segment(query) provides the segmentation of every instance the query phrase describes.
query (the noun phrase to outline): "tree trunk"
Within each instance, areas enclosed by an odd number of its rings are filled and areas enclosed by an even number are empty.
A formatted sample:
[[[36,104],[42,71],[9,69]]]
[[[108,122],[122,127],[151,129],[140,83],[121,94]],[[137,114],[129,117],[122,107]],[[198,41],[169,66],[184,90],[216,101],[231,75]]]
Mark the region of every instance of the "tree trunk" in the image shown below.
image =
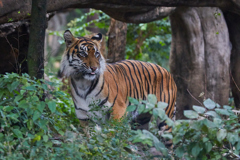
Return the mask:
[[[236,14],[229,12],[228,12],[224,14],[229,30],[230,39],[232,43],[231,64],[230,62],[230,76],[232,93],[234,98],[235,106],[238,108],[240,108],[240,44],[239,46],[240,40],[240,16]]]
[[[112,63],[117,62],[115,61],[120,61],[125,59],[125,50],[126,42],[127,28],[127,24],[123,22],[115,20],[116,19],[111,18],[111,22],[108,33],[108,49],[107,62]]]
[[[179,7],[175,13],[170,16],[172,31],[172,40],[170,58],[170,69],[176,82],[178,89],[176,112],[176,119],[184,119],[183,110],[192,109],[192,105],[202,105],[203,99],[210,98],[221,105],[228,104],[229,90],[230,81],[229,78],[229,69],[231,45],[229,39],[229,35],[227,26],[221,10],[217,8],[189,8]],[[199,95],[203,95],[200,98]]]
[[[30,33],[30,39],[28,53],[28,68],[29,74],[31,77],[35,77],[39,79],[43,78],[44,72],[44,45],[45,31],[47,24],[46,18],[47,6],[46,7],[47,1],[45,0],[32,0],[32,9]]]

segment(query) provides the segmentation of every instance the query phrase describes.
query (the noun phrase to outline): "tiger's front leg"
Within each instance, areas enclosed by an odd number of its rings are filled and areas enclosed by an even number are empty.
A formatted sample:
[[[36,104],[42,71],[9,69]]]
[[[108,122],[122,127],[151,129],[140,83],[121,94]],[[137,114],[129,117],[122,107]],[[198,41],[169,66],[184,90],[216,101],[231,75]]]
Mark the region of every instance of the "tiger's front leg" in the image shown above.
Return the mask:
[[[88,124],[89,123],[88,120],[79,120],[80,124],[80,125],[83,129],[84,134],[89,138],[90,138],[90,136]]]
[[[116,101],[112,109],[113,111],[111,117],[114,119],[120,119],[125,115],[127,106],[126,105],[124,101],[125,100],[120,99],[116,100]]]

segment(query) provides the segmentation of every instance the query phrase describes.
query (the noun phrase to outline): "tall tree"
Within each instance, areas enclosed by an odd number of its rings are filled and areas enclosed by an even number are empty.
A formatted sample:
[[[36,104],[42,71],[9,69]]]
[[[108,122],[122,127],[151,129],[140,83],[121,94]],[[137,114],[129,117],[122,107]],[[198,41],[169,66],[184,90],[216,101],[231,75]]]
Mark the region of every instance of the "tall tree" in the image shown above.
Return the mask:
[[[38,79],[43,78],[44,74],[44,48],[45,30],[47,25],[46,20],[47,6],[47,0],[32,0],[31,20],[30,33],[30,39],[28,53],[28,71],[30,76],[38,78]]]
[[[201,105],[203,99],[210,98],[221,105],[228,104],[229,90],[230,81],[229,78],[229,71],[231,48],[227,26],[221,10],[217,8],[204,7],[200,8],[186,7],[178,7],[175,13],[170,16],[172,31],[172,42],[170,60],[170,69],[176,82],[178,89],[176,116],[177,119],[184,119],[183,110],[192,109],[192,105]]]
[[[125,58],[125,50],[126,42],[127,28],[127,24],[123,22],[116,20],[112,18],[111,17],[111,21],[108,33],[108,51],[107,58],[108,62],[112,63],[117,61],[124,60]]]

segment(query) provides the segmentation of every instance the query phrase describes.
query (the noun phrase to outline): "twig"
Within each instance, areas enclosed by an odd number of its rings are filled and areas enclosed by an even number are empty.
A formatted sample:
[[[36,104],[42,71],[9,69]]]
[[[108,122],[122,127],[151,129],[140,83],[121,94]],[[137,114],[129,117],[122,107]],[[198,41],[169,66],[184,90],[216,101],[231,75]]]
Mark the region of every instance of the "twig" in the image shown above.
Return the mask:
[[[191,97],[203,106],[203,104],[192,95],[188,89],[187,90]]]
[[[240,92],[240,90],[233,77],[231,71],[230,73],[231,77],[233,81],[239,92]]]

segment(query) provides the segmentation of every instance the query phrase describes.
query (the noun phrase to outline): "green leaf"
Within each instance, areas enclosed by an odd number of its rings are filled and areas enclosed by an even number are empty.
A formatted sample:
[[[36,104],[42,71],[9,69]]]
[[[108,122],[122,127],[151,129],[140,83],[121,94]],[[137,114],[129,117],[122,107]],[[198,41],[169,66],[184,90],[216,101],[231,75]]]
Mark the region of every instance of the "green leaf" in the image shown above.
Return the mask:
[[[131,105],[127,107],[127,112],[130,112],[135,111],[136,107],[136,105]]]
[[[215,109],[216,112],[222,115],[227,115],[227,116],[231,114],[225,109]]]
[[[224,110],[225,109],[232,110],[233,108],[229,106],[225,105],[223,105]]]
[[[209,111],[204,114],[207,115],[212,116],[212,117],[221,119],[221,117],[214,111]]]
[[[158,102],[157,105],[158,108],[164,109],[169,105],[167,103],[163,102]]]
[[[209,139],[205,137],[204,136],[202,140],[205,144],[205,142],[209,141]]]
[[[182,157],[184,153],[184,147],[183,146],[179,146],[175,151],[175,155],[176,153],[177,157],[182,158]]]
[[[235,133],[228,132],[227,137],[227,138],[229,141],[230,142],[234,145],[238,140],[239,138],[238,133],[234,132]]]
[[[18,137],[16,138],[23,138],[23,136],[20,130],[18,129],[13,129],[13,133]]]
[[[130,97],[128,97],[130,103],[131,102],[133,104],[134,104],[138,105],[139,103],[139,101],[134,98]]]
[[[169,118],[167,118],[166,121],[165,121],[168,126],[172,127],[174,124],[173,120]]]
[[[208,154],[211,150],[213,146],[212,146],[211,142],[206,142],[205,145],[205,147]]]
[[[240,140],[239,140],[236,147],[237,150],[240,150]]]
[[[2,90],[0,90],[0,98],[1,100],[4,93],[4,91]]]
[[[19,81],[17,81],[13,82],[10,86],[9,84],[8,87],[9,92],[11,92],[16,89],[17,89],[17,88],[20,83]]]
[[[33,115],[33,121],[37,120],[41,115],[41,113],[40,112],[36,110]]]
[[[29,119],[27,123],[27,126],[29,130],[31,130],[33,126],[33,120]]]
[[[203,102],[204,106],[209,109],[214,109],[216,105],[216,103],[210,99],[209,98]]]
[[[207,119],[205,119],[202,121],[204,125],[205,124],[208,128],[216,128],[217,127],[216,124],[211,121]]]
[[[213,123],[214,121],[214,125],[215,124],[218,126],[220,126],[222,122],[222,120],[218,118],[214,118]]]
[[[147,97],[148,102],[154,105],[157,103],[157,99],[155,95],[153,94],[149,94]]]
[[[25,108],[30,105],[25,101],[27,100],[21,100],[18,106],[21,108]]]
[[[23,96],[21,95],[19,95],[15,97],[14,102],[17,102],[23,98]]]
[[[40,112],[41,113],[42,113],[45,107],[45,102],[41,101],[41,102],[37,104],[37,108]]]
[[[167,117],[164,110],[160,108],[155,108],[154,107],[153,112],[156,116],[157,119],[157,115],[160,119],[161,120],[165,120]]]
[[[225,129],[220,129],[217,133],[217,139],[219,142],[223,142],[222,141],[227,135],[227,130]]]
[[[37,89],[33,86],[28,86],[24,89],[34,91]]]
[[[199,117],[197,116],[199,116],[197,112],[190,110],[185,110],[184,112],[184,116],[190,119],[194,119]]]
[[[39,127],[42,129],[47,129],[47,125],[48,121],[43,119],[42,118],[39,122]]]
[[[173,144],[175,144],[179,143],[182,139],[183,138],[182,135],[177,135],[173,137]]]
[[[43,135],[43,141],[46,142],[48,141],[48,136],[47,135]]]
[[[168,133],[160,135],[164,138],[168,139],[172,139],[173,138],[172,134]]]
[[[0,140],[2,140],[4,136],[4,134],[2,133],[0,133]]]
[[[147,28],[147,24],[142,24],[144,23],[140,24],[141,30],[146,30]]]
[[[53,101],[49,101],[48,104],[48,106],[51,112],[54,113],[56,110],[56,103]]]
[[[191,152],[194,157],[197,157],[200,152],[202,149],[200,148],[198,143],[196,143],[192,149],[192,151]]]
[[[156,118],[158,118],[159,113],[158,112],[157,108],[154,108],[153,111],[153,116]]]
[[[137,110],[140,115],[144,110],[145,108],[145,105],[143,104],[141,104],[139,105]]]
[[[202,114],[207,110],[203,107],[201,107],[199,106],[193,105],[193,109],[197,112]]]
[[[11,110],[14,109],[14,107],[12,106],[6,106],[2,109],[7,112],[13,111]]]
[[[39,100],[39,98],[35,95],[31,97],[32,102],[40,101]]]
[[[20,94],[23,95],[26,91],[27,90],[20,90]]]

